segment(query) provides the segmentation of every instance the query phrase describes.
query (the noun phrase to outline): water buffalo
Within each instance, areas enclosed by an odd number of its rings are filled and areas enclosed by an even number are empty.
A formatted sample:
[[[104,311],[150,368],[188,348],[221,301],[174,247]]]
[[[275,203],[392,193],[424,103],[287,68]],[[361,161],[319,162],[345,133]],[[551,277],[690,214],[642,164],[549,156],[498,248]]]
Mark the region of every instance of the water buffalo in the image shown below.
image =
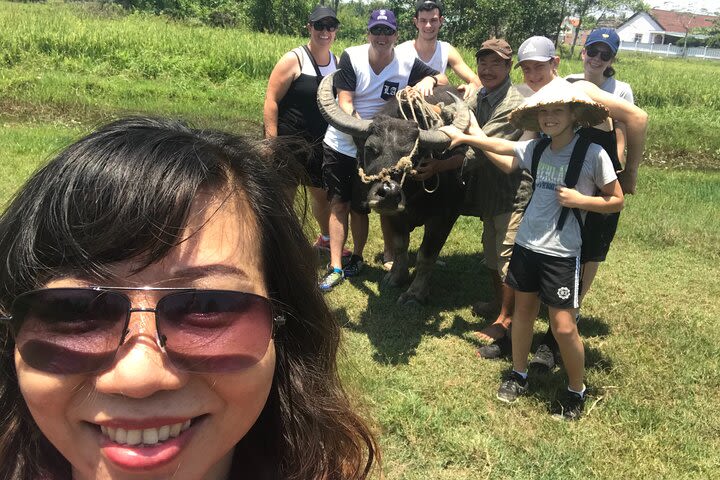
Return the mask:
[[[412,178],[412,170],[421,160],[430,156],[441,158],[450,143],[449,137],[436,129],[422,130],[416,122],[402,119],[398,101],[392,98],[372,120],[361,120],[342,111],[336,103],[332,89],[333,74],[325,77],[318,88],[318,105],[326,120],[337,129],[354,137],[358,146],[360,172],[367,184],[367,205],[388,218],[394,234],[395,257],[392,269],[383,280],[383,284],[394,286],[406,284],[410,280],[408,253],[410,231],[421,225],[425,226],[424,236],[417,254],[415,276],[409,288],[398,299],[399,304],[425,303],[429,295],[430,279],[437,258],[459,214],[464,191],[456,171],[444,172],[424,182]],[[435,88],[434,95],[425,98],[428,103],[438,105],[443,102],[446,106],[440,110],[443,123],[453,123],[463,130],[469,123],[469,110],[459,98],[460,94],[453,87]],[[404,158],[410,162],[398,162]]]

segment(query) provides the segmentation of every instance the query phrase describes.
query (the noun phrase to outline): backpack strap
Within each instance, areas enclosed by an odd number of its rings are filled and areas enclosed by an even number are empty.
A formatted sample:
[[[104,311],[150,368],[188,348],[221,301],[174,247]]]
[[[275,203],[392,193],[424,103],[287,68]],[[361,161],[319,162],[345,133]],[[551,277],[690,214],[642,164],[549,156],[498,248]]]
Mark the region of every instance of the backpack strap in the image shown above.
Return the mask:
[[[540,158],[545,149],[549,146],[551,142],[551,138],[547,137],[542,137],[535,145],[533,150],[531,166],[531,175],[533,179],[533,191],[535,188],[535,180],[537,176],[537,171]]]
[[[571,153],[570,161],[565,176],[564,181],[566,188],[574,188],[578,181],[587,152],[591,142],[588,136],[580,135]],[[562,231],[569,210],[571,210],[567,207],[563,207],[558,220],[557,229]],[[573,213],[581,228],[583,223],[580,210],[576,208],[572,208]]]

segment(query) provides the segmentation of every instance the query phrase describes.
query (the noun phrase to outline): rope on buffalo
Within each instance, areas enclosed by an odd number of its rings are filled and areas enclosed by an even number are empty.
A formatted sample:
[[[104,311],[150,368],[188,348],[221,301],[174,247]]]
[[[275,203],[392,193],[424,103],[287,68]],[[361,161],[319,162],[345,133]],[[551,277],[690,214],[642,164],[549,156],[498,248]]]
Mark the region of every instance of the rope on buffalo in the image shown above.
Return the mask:
[[[440,114],[424,98],[415,88],[407,87],[396,93],[396,96],[401,114],[406,121],[410,119],[404,109],[409,108],[412,119],[418,124],[419,128],[428,129],[437,128],[443,124]],[[408,173],[412,175],[417,173],[412,164],[412,157],[417,153],[419,144],[419,134],[412,150],[408,155],[400,158],[394,167],[384,168],[377,174],[371,175],[367,175],[362,168],[358,169],[359,176],[362,182],[366,184],[378,180],[385,182],[390,182],[392,173],[399,172],[403,173],[400,183],[401,188]],[[430,190],[425,186],[425,182],[423,179],[423,187],[426,192],[433,193],[439,185],[439,176],[434,189]]]

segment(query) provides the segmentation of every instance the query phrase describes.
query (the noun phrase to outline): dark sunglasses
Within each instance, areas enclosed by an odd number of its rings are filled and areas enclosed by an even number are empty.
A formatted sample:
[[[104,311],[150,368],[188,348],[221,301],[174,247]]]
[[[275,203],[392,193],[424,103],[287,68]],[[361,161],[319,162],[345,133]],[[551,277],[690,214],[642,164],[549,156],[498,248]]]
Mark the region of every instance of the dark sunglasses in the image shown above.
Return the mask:
[[[85,288],[54,288],[34,290],[19,295],[13,302],[10,317],[0,317],[0,322],[9,323],[15,338],[16,347],[24,361],[34,369],[53,374],[76,374],[102,371],[112,366],[117,351],[126,339],[131,314],[135,312],[151,312],[155,314],[157,341],[172,365],[180,370],[198,373],[219,373],[239,371],[255,365],[265,354],[275,329],[285,323],[284,317],[273,315],[270,301],[266,297],[239,291],[172,288],[89,287]],[[133,308],[129,297],[123,291],[169,292],[159,300],[154,308]]]
[[[606,51],[600,51],[600,50],[596,48],[588,47],[585,51],[587,56],[590,57],[595,57],[599,54],[602,61],[608,61],[612,59],[614,55],[610,52]]]
[[[315,21],[312,25],[314,29],[314,30],[319,31],[327,30],[329,32],[334,32],[336,31],[338,27],[338,23],[329,23],[321,21]]]
[[[373,27],[369,29],[369,33],[376,36],[384,35],[389,36],[394,35],[396,31],[390,27],[382,25],[378,25]]]

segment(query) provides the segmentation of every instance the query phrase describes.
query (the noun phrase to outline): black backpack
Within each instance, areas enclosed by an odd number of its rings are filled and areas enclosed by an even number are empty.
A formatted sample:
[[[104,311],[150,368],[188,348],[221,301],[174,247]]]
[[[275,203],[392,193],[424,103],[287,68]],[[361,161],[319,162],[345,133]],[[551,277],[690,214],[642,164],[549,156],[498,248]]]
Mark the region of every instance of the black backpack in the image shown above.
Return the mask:
[[[590,127],[584,127],[577,131],[579,137],[571,155],[567,171],[563,182],[567,188],[575,188],[590,144],[595,143],[601,146],[609,155],[615,169],[620,171],[621,167],[617,154],[617,142],[614,129],[609,132]],[[551,142],[550,137],[543,137],[536,144],[533,150],[531,169],[531,174],[533,178],[533,191],[534,189],[538,166],[541,155]],[[583,223],[580,209],[563,207],[558,220],[557,229],[562,230],[569,211],[572,211],[582,231]],[[588,215],[597,213],[588,211]]]

